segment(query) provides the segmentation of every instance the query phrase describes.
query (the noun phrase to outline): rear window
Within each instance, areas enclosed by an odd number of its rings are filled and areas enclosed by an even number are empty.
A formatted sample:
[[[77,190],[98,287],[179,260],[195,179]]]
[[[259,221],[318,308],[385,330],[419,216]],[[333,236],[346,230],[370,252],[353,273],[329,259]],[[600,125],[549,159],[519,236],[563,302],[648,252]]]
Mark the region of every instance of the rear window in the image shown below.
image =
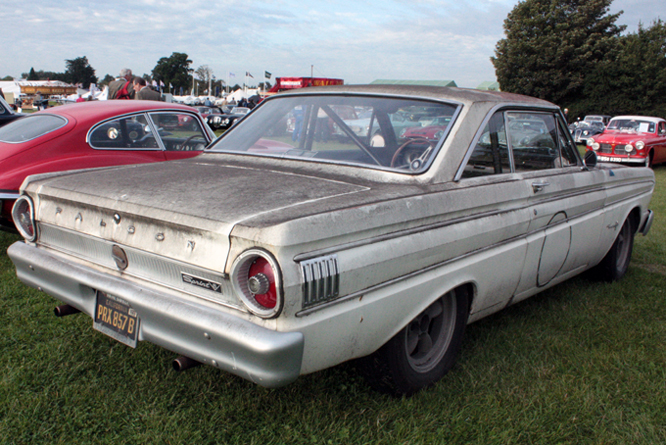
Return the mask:
[[[0,142],[15,143],[19,143],[31,140],[63,127],[68,121],[64,118],[59,116],[48,114],[41,114],[18,119],[0,128]]]

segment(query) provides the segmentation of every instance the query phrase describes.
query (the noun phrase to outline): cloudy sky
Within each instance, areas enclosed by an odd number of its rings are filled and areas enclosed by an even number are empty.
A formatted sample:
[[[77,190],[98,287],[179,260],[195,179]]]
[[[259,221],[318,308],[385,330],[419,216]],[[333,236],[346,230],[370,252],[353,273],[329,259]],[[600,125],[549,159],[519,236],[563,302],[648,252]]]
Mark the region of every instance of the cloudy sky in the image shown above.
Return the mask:
[[[8,75],[17,77],[31,69],[60,72],[65,71],[65,60],[86,56],[100,79],[107,73],[116,76],[121,68],[130,67],[136,75],[150,74],[160,57],[169,57],[173,52],[187,53],[192,62],[192,69],[207,64],[217,78],[227,79],[230,72],[235,74],[230,84],[242,83],[246,71],[251,73],[258,83],[266,70],[276,76],[309,76],[312,70],[315,76],[343,78],[346,83],[367,83],[379,78],[435,80],[455,80],[459,87],[475,87],[485,80],[495,80],[494,69],[489,59],[493,55],[496,42],[503,37],[503,22],[518,0],[332,0],[315,2],[310,0],[117,0],[103,3],[86,0],[70,0],[61,3],[50,0],[0,0],[0,78]],[[639,21],[648,26],[659,17],[666,21],[665,0],[614,0],[610,12],[625,11],[617,23],[628,25],[627,31],[636,31]]]

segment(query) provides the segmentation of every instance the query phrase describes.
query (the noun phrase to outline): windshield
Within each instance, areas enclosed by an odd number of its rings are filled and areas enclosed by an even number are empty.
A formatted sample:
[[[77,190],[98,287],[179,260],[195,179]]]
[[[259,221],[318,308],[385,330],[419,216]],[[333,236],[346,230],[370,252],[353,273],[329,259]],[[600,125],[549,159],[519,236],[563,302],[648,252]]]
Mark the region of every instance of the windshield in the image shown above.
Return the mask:
[[[295,158],[344,164],[354,164],[406,172],[421,172],[428,166],[445,137],[458,109],[456,105],[418,100],[387,97],[335,95],[304,95],[276,97],[267,101],[234,128],[215,142],[209,151],[226,152],[242,152],[254,155]],[[412,136],[405,130],[433,125],[434,121],[444,130]]]
[[[631,132],[654,133],[656,127],[654,122],[644,121],[636,119],[612,119],[607,128],[607,129],[612,130],[617,130]]]

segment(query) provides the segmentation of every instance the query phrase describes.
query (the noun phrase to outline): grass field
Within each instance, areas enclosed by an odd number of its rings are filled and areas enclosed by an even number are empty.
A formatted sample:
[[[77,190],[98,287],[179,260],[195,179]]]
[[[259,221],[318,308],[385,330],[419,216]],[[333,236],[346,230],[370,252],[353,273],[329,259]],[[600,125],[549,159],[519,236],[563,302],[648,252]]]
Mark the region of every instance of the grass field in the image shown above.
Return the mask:
[[[666,167],[657,168],[657,188],[651,206],[657,217],[648,237],[638,236],[629,273],[620,283],[608,284],[576,278],[468,327],[458,364],[439,384],[410,398],[396,399],[371,391],[350,363],[302,378],[286,388],[268,390],[210,367],[199,367],[179,374],[170,369],[174,354],[144,342],[135,351],[92,329],[92,321],[82,314],[58,319],[51,312],[57,300],[19,283],[6,253],[0,254],[0,444],[16,444],[378,444],[666,444]],[[2,252],[19,237],[0,232],[0,248]]]

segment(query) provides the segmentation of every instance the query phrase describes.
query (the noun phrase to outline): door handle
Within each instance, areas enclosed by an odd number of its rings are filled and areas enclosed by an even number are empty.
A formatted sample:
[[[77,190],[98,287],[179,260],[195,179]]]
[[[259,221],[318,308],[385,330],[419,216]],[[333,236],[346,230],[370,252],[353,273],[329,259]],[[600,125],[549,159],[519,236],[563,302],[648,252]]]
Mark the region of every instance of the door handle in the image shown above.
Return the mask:
[[[539,182],[534,182],[533,181],[532,186],[534,193],[537,193],[543,190],[545,187],[550,185],[550,183],[549,182],[541,181],[537,181]]]

